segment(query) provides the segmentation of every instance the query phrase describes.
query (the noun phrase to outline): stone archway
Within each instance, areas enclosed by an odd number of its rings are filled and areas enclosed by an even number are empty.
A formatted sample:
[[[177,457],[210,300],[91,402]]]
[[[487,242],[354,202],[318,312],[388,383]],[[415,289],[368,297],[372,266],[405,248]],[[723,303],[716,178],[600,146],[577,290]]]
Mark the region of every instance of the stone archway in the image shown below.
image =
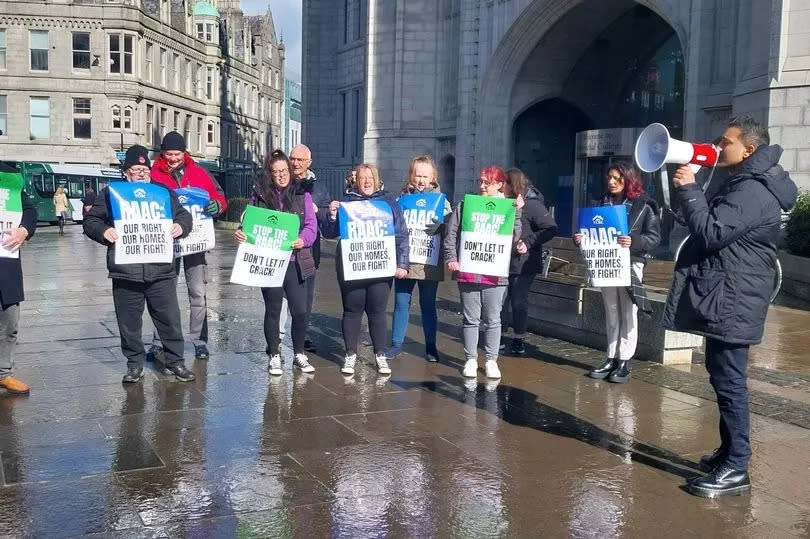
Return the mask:
[[[485,163],[509,163],[514,150],[511,144],[513,123],[519,114],[533,104],[546,99],[561,97],[569,74],[586,50],[607,26],[624,13],[639,5],[646,6],[673,28],[682,44],[687,42],[685,27],[677,22],[689,14],[683,12],[683,8],[676,0],[619,0],[573,3],[569,0],[536,0],[528,5],[515,21],[502,39],[489,61],[480,82],[478,124],[474,130],[474,139],[467,143],[472,145],[467,154],[475,156],[475,161],[468,164],[470,173]],[[530,58],[543,59],[535,64],[526,66]],[[532,40],[526,36],[538,36]]]

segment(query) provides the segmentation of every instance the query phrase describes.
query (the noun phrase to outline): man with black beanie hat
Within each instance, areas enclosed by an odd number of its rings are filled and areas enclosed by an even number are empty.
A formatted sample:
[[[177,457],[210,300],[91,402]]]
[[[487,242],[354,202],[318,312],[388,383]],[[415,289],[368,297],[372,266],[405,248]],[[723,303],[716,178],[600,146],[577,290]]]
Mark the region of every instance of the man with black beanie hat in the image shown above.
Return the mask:
[[[96,198],[95,202],[86,215],[83,224],[84,232],[89,238],[108,247],[107,260],[109,275],[112,280],[113,297],[123,353],[127,359],[128,370],[122,380],[125,384],[138,382],[143,376],[143,367],[145,352],[142,336],[142,319],[145,301],[157,332],[160,336],[165,348],[164,375],[174,375],[180,382],[194,381],[195,375],[183,364],[184,344],[179,306],[176,293],[177,277],[174,263],[115,264],[115,251],[119,236],[114,226],[109,199],[109,187],[104,187]],[[123,166],[126,181],[159,184],[151,180],[148,151],[144,146],[135,145],[127,150]],[[192,216],[180,203],[176,194],[168,188],[173,222],[170,232],[173,238],[186,237],[192,229]]]
[[[196,164],[186,151],[186,142],[180,133],[173,131],[164,136],[161,145],[161,153],[152,167],[152,179],[172,190],[190,187],[200,188],[208,192],[210,201],[203,211],[214,217],[221,215],[227,208],[227,203],[221,188],[208,174],[203,168]],[[176,270],[179,275],[181,259],[183,264],[190,305],[189,337],[195,348],[196,359],[208,359],[207,338],[208,340],[206,287],[208,278],[207,265],[205,253],[195,253],[178,258]],[[149,355],[150,359],[158,357],[161,352],[160,341],[155,334]]]

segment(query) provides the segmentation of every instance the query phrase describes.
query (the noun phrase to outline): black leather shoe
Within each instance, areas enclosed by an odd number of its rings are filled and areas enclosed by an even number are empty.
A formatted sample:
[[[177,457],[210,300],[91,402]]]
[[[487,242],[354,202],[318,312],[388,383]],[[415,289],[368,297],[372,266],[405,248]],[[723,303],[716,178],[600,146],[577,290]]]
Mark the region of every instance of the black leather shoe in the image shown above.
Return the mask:
[[[616,360],[611,358],[607,358],[603,364],[589,372],[588,376],[595,379],[603,379],[607,377],[611,372],[614,368],[616,364]]]
[[[129,367],[126,374],[123,376],[122,383],[135,383],[141,380],[144,374],[142,368],[138,367]]]
[[[523,339],[513,338],[510,349],[512,355],[518,356],[523,355],[526,353],[525,347]]]
[[[195,380],[195,376],[193,372],[186,368],[183,362],[177,362],[177,363],[170,365],[165,366],[163,370],[163,375],[174,375],[178,381],[185,382],[189,382]]]
[[[205,360],[209,359],[210,355],[206,345],[202,344],[203,345],[195,345],[195,359]]]
[[[704,455],[700,458],[699,465],[699,469],[704,472],[709,473],[715,469],[725,458],[725,455],[721,448],[717,448],[711,455]]]
[[[735,469],[725,464],[720,464],[708,475],[694,479],[687,484],[687,490],[692,494],[696,496],[708,498],[714,498],[731,495],[740,495],[750,490],[750,479],[747,470]]]
[[[317,351],[316,347],[312,341],[308,339],[305,339],[304,344],[304,350],[308,352],[313,352],[313,353]]]
[[[618,360],[616,366],[610,373],[608,377],[608,381],[614,383],[624,383],[628,382],[631,376],[631,372],[629,366],[629,360]]]

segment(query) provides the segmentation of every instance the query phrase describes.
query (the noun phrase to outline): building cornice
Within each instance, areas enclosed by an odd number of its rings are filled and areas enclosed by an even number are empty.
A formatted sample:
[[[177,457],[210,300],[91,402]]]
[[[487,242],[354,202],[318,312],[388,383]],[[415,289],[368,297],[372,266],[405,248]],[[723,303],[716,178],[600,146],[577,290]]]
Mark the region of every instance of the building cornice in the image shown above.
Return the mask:
[[[103,21],[98,19],[81,19],[62,17],[49,17],[37,16],[15,15],[0,15],[0,26],[12,27],[15,26],[45,28],[60,28],[90,30],[103,29]]]

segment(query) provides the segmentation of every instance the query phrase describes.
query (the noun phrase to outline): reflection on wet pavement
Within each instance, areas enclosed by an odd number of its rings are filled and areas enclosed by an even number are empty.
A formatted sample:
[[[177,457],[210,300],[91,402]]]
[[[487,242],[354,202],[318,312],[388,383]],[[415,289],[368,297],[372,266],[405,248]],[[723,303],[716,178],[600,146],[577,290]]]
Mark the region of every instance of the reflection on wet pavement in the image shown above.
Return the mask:
[[[258,291],[227,284],[233,249],[225,232],[217,236],[223,247],[210,255],[209,315],[211,360],[187,360],[198,376],[194,384],[179,384],[150,367],[141,385],[123,387],[119,380],[124,371],[102,249],[81,238],[76,226],[61,238],[45,228],[25,253],[26,288],[16,372],[34,388],[27,398],[0,397],[0,536],[209,537],[557,537],[807,536],[810,532],[810,484],[795,480],[810,473],[810,431],[801,425],[809,417],[810,370],[799,354],[808,314],[779,307],[768,320],[772,333],[752,363],[751,376],[769,390],[755,392],[752,404],[752,494],[718,501],[693,498],[678,487],[697,472],[695,462],[717,445],[717,409],[700,365],[684,371],[639,363],[628,385],[605,384],[582,375],[601,359],[601,352],[552,339],[531,336],[527,358],[502,357],[502,381],[464,380],[459,375],[462,354],[452,282],[440,288],[440,364],[425,363],[418,313],[413,314],[404,353],[392,363],[391,377],[378,377],[367,349],[353,378],[341,375],[340,299],[334,292],[334,267],[330,256],[321,265],[312,337],[320,353],[310,355],[316,374],[293,373],[287,348],[283,377],[268,377],[261,323],[263,306]],[[767,363],[765,356],[795,349],[780,362]],[[187,301],[181,284],[179,296],[187,317]]]

